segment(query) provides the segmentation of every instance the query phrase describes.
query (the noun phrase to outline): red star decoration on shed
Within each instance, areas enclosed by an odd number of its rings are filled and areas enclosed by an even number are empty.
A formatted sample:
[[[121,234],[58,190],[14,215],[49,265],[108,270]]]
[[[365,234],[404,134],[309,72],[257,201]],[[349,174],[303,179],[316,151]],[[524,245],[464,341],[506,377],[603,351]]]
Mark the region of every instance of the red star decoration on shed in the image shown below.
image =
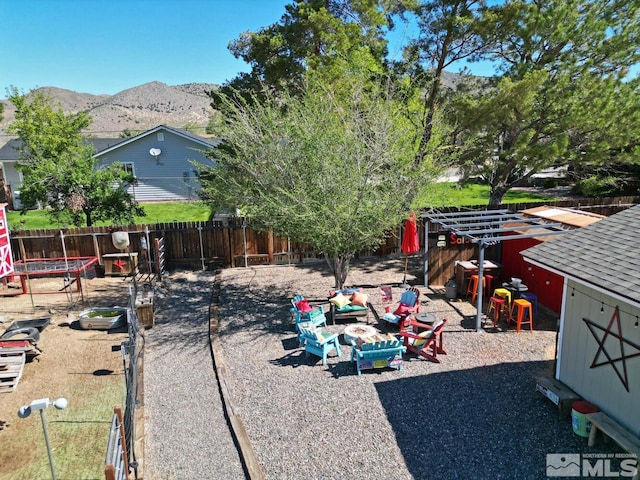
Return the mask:
[[[604,328],[593,321],[585,318],[582,319],[586,324],[598,344],[598,348],[590,367],[593,368],[605,365],[610,364],[627,391],[629,391],[626,360],[635,357],[640,356],[640,346],[623,337],[622,332],[618,307],[616,306],[611,318],[606,328]],[[607,350],[605,343],[609,336],[618,339],[620,356],[616,358],[612,358],[612,354]],[[639,351],[632,354],[625,353],[625,343]],[[617,328],[617,333],[611,330],[615,319]],[[605,333],[599,339],[596,329],[600,330]],[[601,353],[605,356],[607,360],[599,360]],[[620,371],[618,361],[622,363],[622,372]]]
[[[113,262],[113,267],[117,268],[118,270],[123,271],[125,266],[127,265],[126,262],[122,261],[122,259],[118,259],[117,261]]]

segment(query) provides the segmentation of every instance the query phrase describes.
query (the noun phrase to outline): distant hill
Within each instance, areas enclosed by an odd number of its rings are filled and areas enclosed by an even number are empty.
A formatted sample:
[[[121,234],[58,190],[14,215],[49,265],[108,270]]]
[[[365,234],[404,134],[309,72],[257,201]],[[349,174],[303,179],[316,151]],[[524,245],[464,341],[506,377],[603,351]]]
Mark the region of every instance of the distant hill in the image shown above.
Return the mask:
[[[204,92],[218,88],[216,84],[194,83],[172,86],[156,81],[121,91],[114,95],[96,95],[52,87],[37,88],[61,106],[65,113],[74,113],[85,111],[94,119],[87,132],[98,137],[118,137],[121,132],[126,129],[143,131],[162,124],[169,126],[181,128],[188,124],[194,124],[201,127],[196,133],[204,134],[204,129],[213,111],[210,105],[210,99]],[[6,100],[1,100],[5,105],[4,118],[0,125],[0,133],[5,133],[8,125],[14,120],[15,110],[12,104]],[[5,137],[0,137],[0,146],[4,143]]]
[[[213,111],[210,105],[210,99],[205,92],[219,88],[217,84],[194,83],[172,86],[159,82],[153,81],[120,92],[114,95],[96,95],[52,87],[44,87],[37,89],[58,103],[65,113],[76,113],[84,110],[94,119],[87,132],[97,137],[110,138],[117,138],[123,130],[144,131],[162,124],[173,127],[183,128],[187,123],[201,127],[195,133],[204,134],[204,130]],[[487,81],[483,78],[444,72],[441,83],[447,88],[456,89],[462,84],[468,85],[472,82]],[[11,103],[6,100],[1,100],[5,105],[4,118],[0,125],[0,147],[9,139],[4,134],[8,125],[14,120],[15,109]]]

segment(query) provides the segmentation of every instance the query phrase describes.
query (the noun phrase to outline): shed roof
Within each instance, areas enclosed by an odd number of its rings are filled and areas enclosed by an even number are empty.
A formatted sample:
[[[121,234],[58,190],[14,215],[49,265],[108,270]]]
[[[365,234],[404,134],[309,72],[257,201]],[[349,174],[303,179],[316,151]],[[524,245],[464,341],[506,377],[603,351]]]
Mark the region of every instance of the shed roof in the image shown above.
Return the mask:
[[[520,211],[526,215],[533,216],[559,222],[565,225],[576,227],[583,227],[589,225],[605,218],[606,216],[574,209],[562,207],[540,206]]]
[[[638,248],[638,237],[640,233],[640,204],[630,208],[595,223],[570,232],[560,238],[534,246],[521,252],[525,259],[606,291],[613,293],[640,304],[640,248]]]

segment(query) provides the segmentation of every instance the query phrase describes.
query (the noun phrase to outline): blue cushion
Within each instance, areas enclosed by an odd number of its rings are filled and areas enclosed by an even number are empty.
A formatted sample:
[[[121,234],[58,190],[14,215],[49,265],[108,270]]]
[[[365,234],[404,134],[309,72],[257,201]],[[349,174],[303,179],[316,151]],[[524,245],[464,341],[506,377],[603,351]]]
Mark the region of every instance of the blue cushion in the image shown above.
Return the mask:
[[[385,313],[382,318],[386,321],[392,323],[398,323],[401,317],[394,314],[390,312],[386,313]]]

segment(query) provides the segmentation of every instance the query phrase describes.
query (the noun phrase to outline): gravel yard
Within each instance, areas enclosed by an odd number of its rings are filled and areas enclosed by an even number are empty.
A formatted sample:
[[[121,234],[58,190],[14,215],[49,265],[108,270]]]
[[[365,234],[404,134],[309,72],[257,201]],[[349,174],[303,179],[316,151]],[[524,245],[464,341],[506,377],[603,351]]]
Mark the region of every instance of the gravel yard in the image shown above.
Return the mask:
[[[588,448],[586,439],[573,434],[570,419],[559,420],[556,407],[534,390],[534,375],[552,375],[555,350],[555,318],[549,316],[537,323],[533,332],[525,330],[517,336],[513,328],[475,332],[475,308],[465,301],[446,301],[444,291],[421,288],[421,310],[448,320],[444,335],[445,354],[440,365],[406,353],[403,370],[367,370],[359,377],[350,361],[350,347],[343,344],[341,355],[330,354],[326,367],[317,356],[306,357],[298,344],[289,310],[289,299],[299,293],[311,299],[326,300],[334,280],[324,263],[313,264],[227,269],[216,275],[206,272],[177,277],[169,275],[156,295],[156,326],[146,333],[148,350],[145,360],[146,473],[147,479],[210,478],[244,478],[233,442],[226,431],[220,399],[207,342],[207,306],[214,280],[220,284],[219,328],[235,408],[239,411],[260,464],[268,479],[350,478],[533,479],[545,478],[547,453],[596,453],[615,446]],[[348,279],[349,286],[360,286],[382,316],[378,285],[394,284],[394,305],[402,292],[403,260],[354,260]],[[418,262],[410,268],[409,283],[421,284]],[[346,323],[328,326],[330,332],[342,333]],[[385,331],[372,314],[368,322]]]

